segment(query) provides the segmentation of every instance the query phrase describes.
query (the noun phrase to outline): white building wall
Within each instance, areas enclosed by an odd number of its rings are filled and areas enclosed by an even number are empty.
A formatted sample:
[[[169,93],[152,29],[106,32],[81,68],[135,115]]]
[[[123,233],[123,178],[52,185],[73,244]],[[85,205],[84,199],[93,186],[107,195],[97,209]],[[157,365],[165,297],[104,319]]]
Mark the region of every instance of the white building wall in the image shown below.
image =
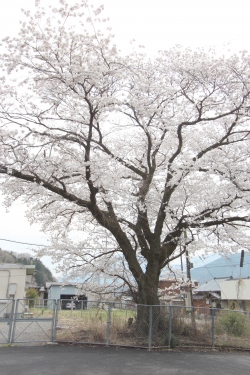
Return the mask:
[[[25,296],[25,289],[26,273],[26,269],[24,268],[6,268],[6,269],[1,267],[0,270],[0,299],[12,298],[19,299],[23,299]],[[12,286],[12,290],[14,294],[10,295],[9,292],[10,285]]]
[[[235,280],[229,280],[221,281],[220,285],[221,291],[221,299],[224,300],[249,300],[250,302],[250,279],[239,279]]]

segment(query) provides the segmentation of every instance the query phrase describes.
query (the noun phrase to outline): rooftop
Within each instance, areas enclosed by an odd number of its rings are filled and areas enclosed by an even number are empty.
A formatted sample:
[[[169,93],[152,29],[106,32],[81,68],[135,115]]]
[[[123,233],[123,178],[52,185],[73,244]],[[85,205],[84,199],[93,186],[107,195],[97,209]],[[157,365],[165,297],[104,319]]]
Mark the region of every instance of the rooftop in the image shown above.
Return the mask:
[[[25,265],[21,264],[5,263],[0,263],[0,270],[20,269],[26,269],[26,275],[33,275],[35,270],[35,265]]]
[[[202,292],[220,292],[220,283],[223,281],[228,280],[228,278],[214,278],[214,279],[200,286],[194,290],[195,293]]]

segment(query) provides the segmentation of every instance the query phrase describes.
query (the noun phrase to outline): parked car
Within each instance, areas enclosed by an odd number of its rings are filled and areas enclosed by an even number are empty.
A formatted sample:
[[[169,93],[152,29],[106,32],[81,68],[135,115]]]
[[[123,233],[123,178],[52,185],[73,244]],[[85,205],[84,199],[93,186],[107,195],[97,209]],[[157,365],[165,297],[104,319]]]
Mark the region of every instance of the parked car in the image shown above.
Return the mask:
[[[67,309],[72,309],[70,308],[75,309],[76,306],[74,302],[70,302],[66,303],[64,308]]]

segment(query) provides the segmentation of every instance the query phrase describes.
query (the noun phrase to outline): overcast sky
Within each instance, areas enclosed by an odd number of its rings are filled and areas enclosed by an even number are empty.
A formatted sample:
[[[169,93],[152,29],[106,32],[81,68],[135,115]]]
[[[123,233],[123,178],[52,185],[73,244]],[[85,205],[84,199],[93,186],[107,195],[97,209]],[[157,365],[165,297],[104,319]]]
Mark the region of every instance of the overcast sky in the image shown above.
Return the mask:
[[[250,23],[249,19],[250,11],[250,0],[244,0],[126,0],[93,0],[92,3],[96,5],[101,4],[105,5],[105,15],[109,17],[113,32],[116,36],[116,45],[127,54],[132,39],[136,40],[138,44],[145,46],[145,51],[152,56],[159,50],[169,49],[177,44],[193,48],[214,46],[220,52],[225,54],[229,50],[236,53],[241,50],[249,50]],[[0,205],[0,248],[17,252],[26,252],[33,247],[5,241],[1,239],[30,243],[41,244],[46,243],[46,236],[39,231],[39,227],[35,225],[30,226],[25,216],[25,208],[20,202],[15,204],[8,212]],[[0,2],[0,39],[18,34],[19,22],[22,17],[21,8],[33,10],[36,0],[9,0]],[[53,4],[53,0],[40,0],[40,3],[46,5]],[[43,259],[44,263],[51,268],[50,259]]]

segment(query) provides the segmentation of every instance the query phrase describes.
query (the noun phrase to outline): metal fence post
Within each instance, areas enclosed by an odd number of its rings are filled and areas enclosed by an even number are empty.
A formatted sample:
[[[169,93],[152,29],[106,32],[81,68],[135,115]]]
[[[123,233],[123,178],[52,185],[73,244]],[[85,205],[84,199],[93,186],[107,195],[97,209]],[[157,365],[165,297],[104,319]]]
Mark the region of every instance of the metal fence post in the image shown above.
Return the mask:
[[[15,311],[16,301],[14,299],[10,302],[12,303],[11,308],[10,316],[9,321],[9,328],[8,343],[12,344],[13,340],[13,329],[14,323]]]
[[[18,316],[18,309],[19,299],[17,299],[14,301],[12,313],[11,326],[10,331],[11,329],[10,336],[10,343],[11,345],[14,341],[15,334],[16,320]]]
[[[149,319],[148,336],[148,348],[150,351],[152,344],[152,330],[153,314],[153,306],[149,306]]]
[[[110,333],[111,317],[111,311],[112,305],[110,302],[108,305],[107,325],[106,334],[106,346],[110,345],[109,344]]]
[[[214,331],[215,327],[214,322],[215,318],[214,320],[215,316],[215,309],[213,308],[211,309],[212,315],[212,348],[214,348]]]
[[[152,307],[154,306],[150,305],[149,308],[149,327],[148,342],[148,348],[150,351],[152,344]]]
[[[172,317],[173,313],[172,309],[172,305],[169,305],[169,323],[168,338],[168,344],[169,348],[171,348],[171,344],[172,332]]]
[[[60,300],[54,300],[53,317],[53,323],[52,336],[52,340],[50,341],[54,342],[56,341],[57,329],[58,317],[59,309],[61,305],[60,304]]]
[[[57,304],[57,300],[54,300],[53,303],[53,308],[52,312],[53,310],[52,326],[51,338],[51,342],[54,342],[56,338],[56,325],[57,327],[56,318]]]

